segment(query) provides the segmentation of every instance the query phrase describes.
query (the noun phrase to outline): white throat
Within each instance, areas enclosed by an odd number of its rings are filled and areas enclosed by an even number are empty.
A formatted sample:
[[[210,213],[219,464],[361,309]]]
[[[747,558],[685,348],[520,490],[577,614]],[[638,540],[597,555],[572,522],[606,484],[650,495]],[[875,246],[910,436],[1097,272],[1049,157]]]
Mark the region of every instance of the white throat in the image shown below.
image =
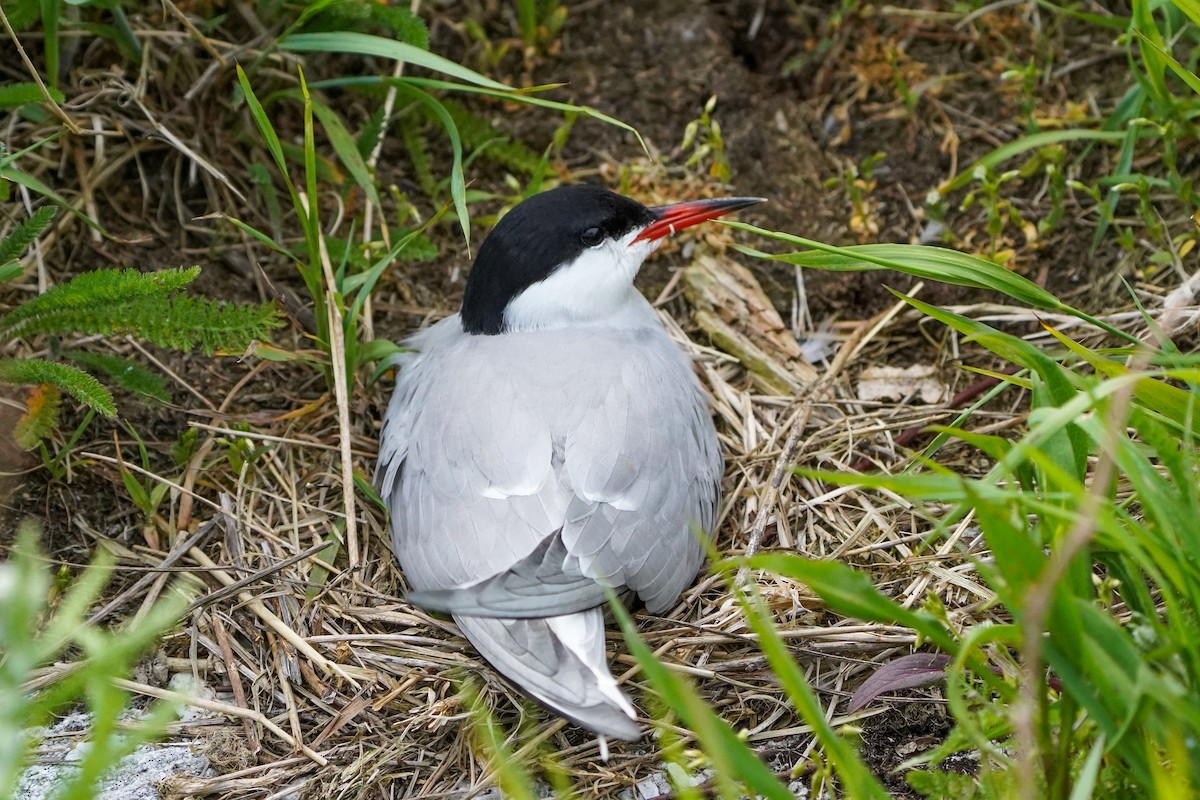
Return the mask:
[[[598,246],[586,249],[574,260],[561,266],[544,280],[529,287],[511,301],[504,312],[505,328],[510,331],[549,329],[595,325],[609,325],[621,327],[642,327],[650,321],[658,323],[649,304],[632,285],[642,263],[658,246],[658,241],[632,243],[641,229],[635,229],[619,239],[607,239]]]

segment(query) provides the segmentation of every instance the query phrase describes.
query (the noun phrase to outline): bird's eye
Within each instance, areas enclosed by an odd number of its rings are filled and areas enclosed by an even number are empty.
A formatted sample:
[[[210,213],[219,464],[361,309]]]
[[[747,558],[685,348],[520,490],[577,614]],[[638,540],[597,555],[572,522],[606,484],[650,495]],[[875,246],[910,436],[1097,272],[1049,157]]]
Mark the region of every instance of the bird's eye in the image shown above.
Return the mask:
[[[582,232],[580,238],[583,244],[589,247],[593,247],[598,245],[604,240],[604,233],[601,227],[590,227]]]

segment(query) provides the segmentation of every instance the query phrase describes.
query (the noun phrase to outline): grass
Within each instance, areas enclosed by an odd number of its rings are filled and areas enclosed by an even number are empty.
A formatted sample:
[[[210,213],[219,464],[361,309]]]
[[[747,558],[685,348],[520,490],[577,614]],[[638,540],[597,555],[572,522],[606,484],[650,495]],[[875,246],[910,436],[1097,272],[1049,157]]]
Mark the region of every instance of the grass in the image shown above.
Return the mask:
[[[898,241],[896,215],[937,221],[953,250],[885,244],[832,245],[800,224],[736,224],[687,243],[709,258],[748,257],[771,282],[793,270],[892,271],[882,282],[913,287],[873,309],[842,305],[831,352],[815,369],[770,344],[792,334],[755,282],[713,300],[745,304],[721,328],[723,351],[668,320],[711,388],[730,469],[712,569],[664,620],[624,616],[610,642],[622,680],[655,719],[653,736],[600,762],[595,741],[523,704],[439,622],[408,606],[367,479],[386,381],[375,382],[401,331],[454,308],[453,272],[492,215],[544,184],[582,177],[597,163],[610,183],[655,203],[711,194],[750,179],[726,96],[642,151],[632,134],[617,153],[580,150],[608,116],[532,79],[554,71],[558,25],[581,38],[580,15],[554,3],[525,2],[495,17],[457,21],[358,3],[255,8],[255,19],[85,4],[70,15],[51,2],[12,22],[46,89],[12,57],[13,88],[0,97],[14,119],[0,164],[0,188],[27,208],[68,207],[34,238],[20,273],[0,259],[10,298],[32,296],[100,257],[146,263],[136,241],[150,232],[164,247],[155,264],[202,261],[220,299],[272,298],[287,309],[294,325],[241,363],[180,357],[111,337],[84,342],[101,356],[150,358],[175,409],[122,401],[120,426],[97,417],[49,437],[46,473],[25,477],[39,498],[2,501],[48,518],[46,545],[57,562],[88,562],[91,549],[115,553],[121,567],[101,600],[80,601],[93,627],[135,617],[165,591],[167,572],[184,573],[206,588],[161,640],[164,661],[218,689],[222,723],[182,734],[211,751],[220,776],[180,784],[178,792],[237,797],[289,787],[307,796],[444,795],[497,783],[519,796],[539,777],[565,795],[612,796],[665,767],[679,796],[790,796],[801,787],[848,796],[1017,797],[1188,796],[1197,784],[1196,542],[1195,357],[1186,279],[1194,266],[1195,28],[1184,23],[1194,5],[1135,3],[1129,16],[1079,13],[1047,4],[951,12],[910,29],[898,7],[865,31],[857,4],[844,2],[834,22],[792,38],[850,62],[825,98],[860,97],[849,115],[862,130],[890,119],[963,150],[963,166],[904,190],[905,206],[888,174],[906,155],[877,139],[823,202],[777,197],[796,213],[845,200],[846,226],[866,208],[884,240]],[[1020,115],[973,122],[958,106],[977,100],[919,46],[965,40]],[[1099,263],[1134,265],[1119,296],[1048,289],[1035,268],[1064,240]],[[868,367],[930,362],[959,405],[863,400],[856,390]],[[1054,37],[1114,36],[1129,71],[1117,93],[1072,78]],[[923,718],[919,747],[895,773],[878,754],[879,728],[903,721],[897,706]],[[944,654],[906,696],[903,668],[913,653]],[[62,331],[12,348],[23,356],[81,343]],[[1054,105],[1084,85],[1096,100],[1095,114]],[[92,690],[163,694],[161,686],[97,683]],[[71,55],[84,24],[99,34],[92,52]],[[773,362],[774,390],[754,381],[759,356]],[[928,302],[936,281],[960,287],[952,302]],[[858,705],[868,675],[884,686],[881,698]],[[6,686],[8,700],[34,687],[24,672]],[[663,309],[690,319],[667,283]],[[812,21],[790,16],[761,23],[802,27]],[[522,44],[519,65],[505,55],[507,40]],[[557,139],[522,119],[560,125]],[[63,584],[93,586],[68,569]]]

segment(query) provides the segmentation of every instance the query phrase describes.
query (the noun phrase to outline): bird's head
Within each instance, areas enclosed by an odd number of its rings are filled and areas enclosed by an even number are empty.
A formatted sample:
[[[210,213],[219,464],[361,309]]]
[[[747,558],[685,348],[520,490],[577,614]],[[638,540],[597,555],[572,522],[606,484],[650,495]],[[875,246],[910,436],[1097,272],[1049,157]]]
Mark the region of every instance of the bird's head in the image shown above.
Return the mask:
[[[466,333],[491,335],[513,331],[561,327],[601,320],[619,313],[634,295],[633,282],[644,259],[671,233],[757,203],[760,198],[727,198],[686,202],[653,208],[599,187],[581,184],[560,187],[525,199],[502,218],[481,246],[467,281],[460,318]]]

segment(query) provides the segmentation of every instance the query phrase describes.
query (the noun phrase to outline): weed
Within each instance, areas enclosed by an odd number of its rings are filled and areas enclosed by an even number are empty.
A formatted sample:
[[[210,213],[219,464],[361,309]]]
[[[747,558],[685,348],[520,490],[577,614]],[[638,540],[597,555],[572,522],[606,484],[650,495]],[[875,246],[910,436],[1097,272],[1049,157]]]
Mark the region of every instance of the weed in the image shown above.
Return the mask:
[[[184,288],[198,277],[199,268],[143,273],[133,270],[98,270],[85,273],[24,302],[0,318],[0,342],[9,343],[39,335],[131,335],[159,346],[183,351],[199,348],[208,354],[220,351],[241,352],[255,339],[263,337],[278,323],[273,306],[226,304],[181,294]],[[0,383],[35,386],[15,432],[18,443],[28,449],[36,448],[48,432],[56,428],[63,391],[93,412],[112,418],[117,410],[112,394],[86,368],[107,376],[120,386],[148,397],[164,397],[163,381],[137,362],[111,355],[97,355],[52,347],[63,360],[26,356],[0,357]],[[0,242],[0,281],[12,281],[23,273],[17,258],[51,222],[55,214],[53,207],[43,207]]]
[[[886,157],[882,151],[865,158],[860,165],[849,161],[839,177],[827,179],[825,187],[831,189],[840,186],[851,202],[851,212],[848,227],[863,242],[873,239],[878,235],[880,228],[876,212],[877,204],[872,195],[878,185],[874,175],[876,166]]]
[[[1053,229],[1062,218],[1062,204],[1068,184],[1094,202],[1098,218],[1092,246],[1097,247],[1115,224],[1117,242],[1130,243],[1138,236],[1117,221],[1117,207],[1127,195],[1135,201],[1143,234],[1160,243],[1169,235],[1160,221],[1162,203],[1151,209],[1150,192],[1167,192],[1190,216],[1200,205],[1200,198],[1192,172],[1180,168],[1180,156],[1196,137],[1196,121],[1200,116],[1200,80],[1193,71],[1200,51],[1200,11],[1188,0],[1166,3],[1135,0],[1128,15],[1079,15],[1080,19],[1121,33],[1117,41],[1126,48],[1132,84],[1118,104],[1094,127],[1073,127],[1054,130],[1038,130],[1059,121],[1035,117],[1027,102],[1022,107],[1029,133],[996,149],[943,184],[932,197],[935,202],[972,182],[981,184],[963,203],[984,198],[993,255],[998,245],[992,232],[1004,226],[1006,219],[1016,223],[1011,205],[1004,200],[998,188],[1013,171],[993,172],[1008,160],[1031,152],[1031,159],[1016,171],[1025,176],[1040,163],[1054,165],[1047,168],[1052,205],[1049,216],[1037,224],[1040,233]],[[1069,143],[1086,143],[1085,155],[1095,143],[1117,145],[1109,176],[1086,186],[1076,179],[1068,180],[1069,167],[1060,148]],[[1021,82],[1020,97],[1028,99],[1042,69],[1033,62],[1006,71],[1002,78]],[[1156,158],[1144,160],[1146,172],[1135,170],[1138,153],[1155,153]],[[1189,91],[1178,92],[1177,77]],[[1182,53],[1180,61],[1172,53]]]
[[[705,104],[699,117],[687,123],[679,150],[683,152],[690,151],[684,165],[690,169],[707,163],[707,173],[722,183],[727,183],[733,175],[725,149],[725,144],[719,123],[713,115],[717,101],[716,96],[712,96]]]
[[[865,476],[806,469],[801,474],[830,484],[875,487],[951,509],[926,509],[941,532],[971,514],[991,550],[991,559],[975,566],[1014,617],[1010,625],[976,629],[960,642],[947,641],[945,628],[908,617],[910,613],[840,565],[787,555],[752,557],[748,565],[802,580],[830,606],[858,619],[885,620],[911,627],[953,656],[948,688],[959,733],[935,753],[907,766],[931,765],[962,749],[978,748],[987,760],[988,792],[1015,786],[1018,796],[1076,797],[1079,786],[1096,787],[1105,750],[1120,766],[1104,780],[1135,788],[1140,796],[1167,787],[1183,796],[1200,781],[1200,756],[1189,750],[1200,737],[1200,643],[1192,633],[1200,611],[1200,570],[1189,555],[1197,546],[1193,521],[1200,513],[1197,391],[1200,381],[1195,359],[1178,353],[1165,337],[1154,349],[1117,330],[1130,345],[1110,350],[1091,349],[1047,326],[1061,349],[1047,353],[1018,338],[903,295],[897,295],[920,312],[942,322],[1022,369],[1005,380],[1031,392],[1030,431],[1014,442],[948,427],[940,432],[978,447],[997,461],[988,475],[968,480],[929,460],[937,446],[924,453],[925,471]],[[1019,276],[968,256],[908,247],[868,246],[837,248],[821,245],[815,250],[772,257],[812,267],[835,269],[887,267],[928,279],[938,277],[924,265],[930,258],[940,261],[941,280],[988,288],[1096,323],[1085,314],[1063,306]],[[955,780],[936,772],[914,782],[936,794]],[[997,663],[996,674],[1020,677],[998,685],[985,662]],[[800,244],[796,237],[756,230],[772,238]],[[1050,667],[1057,683],[1052,691],[1042,665]],[[981,678],[989,684],[987,693],[971,688]],[[1016,746],[1019,756],[1011,759],[1002,749]]]
[[[558,38],[567,17],[567,6],[557,0],[515,0],[521,40],[526,52],[527,59],[538,52],[543,51]]]
[[[59,788],[56,797],[85,799],[95,796],[103,776],[140,744],[160,736],[176,711],[171,703],[160,703],[133,725],[122,721],[130,713],[129,693],[115,682],[129,674],[137,658],[180,616],[190,597],[177,588],[170,589],[148,614],[116,631],[106,632],[85,624],[87,612],[106,584],[113,569],[114,557],[104,549],[98,550],[93,564],[55,593],[62,593],[53,611],[48,610],[47,598],[52,596],[51,583],[44,569],[44,559],[37,545],[38,529],[32,522],[22,523],[12,559],[0,565],[0,736],[6,744],[0,750],[0,796],[15,797],[16,786],[38,737],[38,727],[47,724],[53,714],[81,698],[91,716],[87,749],[79,748],[78,771]],[[55,669],[51,666],[73,647],[82,651],[83,659],[68,669]],[[30,686],[36,677],[43,688],[35,690]]]

